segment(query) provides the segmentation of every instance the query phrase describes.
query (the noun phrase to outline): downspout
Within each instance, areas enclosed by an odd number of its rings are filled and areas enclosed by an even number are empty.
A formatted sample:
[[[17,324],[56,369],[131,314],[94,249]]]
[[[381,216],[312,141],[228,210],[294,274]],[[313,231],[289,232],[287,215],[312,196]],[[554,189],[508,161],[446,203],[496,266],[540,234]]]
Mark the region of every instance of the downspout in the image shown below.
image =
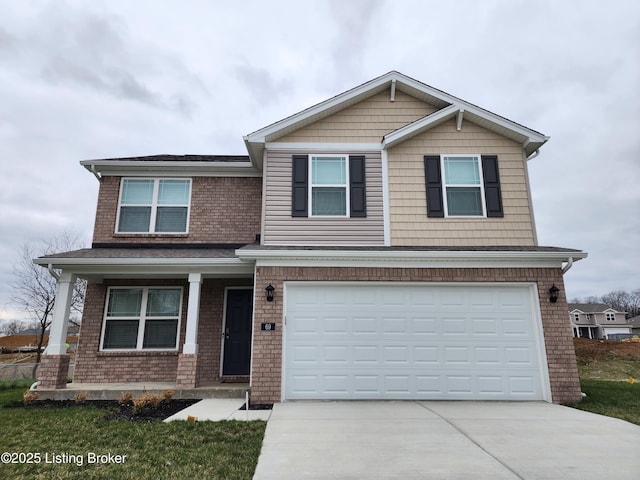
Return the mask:
[[[58,281],[60,280],[60,275],[54,270],[53,265],[54,264],[48,264],[48,270],[51,275]]]
[[[96,170],[95,164],[94,166],[92,163],[90,170],[100,183],[101,179],[101,177],[99,173]]]
[[[567,261],[567,263],[562,269],[562,274],[564,275],[573,265],[573,258],[571,257],[569,257]]]

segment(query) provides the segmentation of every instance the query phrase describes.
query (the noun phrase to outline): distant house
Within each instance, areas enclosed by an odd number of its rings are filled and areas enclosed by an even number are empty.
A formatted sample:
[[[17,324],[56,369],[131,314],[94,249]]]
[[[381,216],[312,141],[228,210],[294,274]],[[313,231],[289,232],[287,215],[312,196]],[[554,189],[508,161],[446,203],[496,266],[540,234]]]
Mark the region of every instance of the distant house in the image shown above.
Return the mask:
[[[627,321],[631,328],[631,333],[634,335],[639,335],[640,337],[640,315],[638,315],[627,320]]]
[[[589,338],[594,339],[614,339],[619,335],[627,335],[632,333],[632,329],[626,319],[625,312],[618,311],[605,304],[587,303],[583,304],[569,303],[569,317],[575,337]]]

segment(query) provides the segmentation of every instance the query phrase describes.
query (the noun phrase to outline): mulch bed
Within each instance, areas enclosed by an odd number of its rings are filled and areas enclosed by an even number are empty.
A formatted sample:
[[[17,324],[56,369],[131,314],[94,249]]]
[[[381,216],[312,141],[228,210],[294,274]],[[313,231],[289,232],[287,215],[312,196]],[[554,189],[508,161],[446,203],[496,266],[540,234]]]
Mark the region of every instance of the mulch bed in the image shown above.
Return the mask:
[[[130,402],[122,405],[114,400],[87,400],[83,402],[77,402],[74,400],[38,400],[26,406],[21,402],[5,405],[5,408],[60,408],[90,406],[95,408],[106,409],[118,409],[115,411],[107,414],[102,418],[105,420],[125,420],[135,422],[144,422],[161,421],[199,401],[198,399],[173,399],[161,401],[156,407],[144,407],[136,414],[133,413],[133,406]]]
[[[5,405],[4,408],[59,408],[89,406],[101,409],[117,409],[116,411],[106,414],[102,420],[124,420],[132,422],[146,422],[161,421],[190,406],[200,401],[199,399],[173,399],[161,401],[156,407],[148,406],[141,409],[138,413],[134,414],[132,402],[121,404],[117,401],[113,400],[87,400],[83,402],[77,402],[74,400],[38,400],[26,406],[21,402],[17,402]],[[250,404],[249,410],[272,410],[273,404]],[[244,404],[240,410],[244,410],[246,408]]]

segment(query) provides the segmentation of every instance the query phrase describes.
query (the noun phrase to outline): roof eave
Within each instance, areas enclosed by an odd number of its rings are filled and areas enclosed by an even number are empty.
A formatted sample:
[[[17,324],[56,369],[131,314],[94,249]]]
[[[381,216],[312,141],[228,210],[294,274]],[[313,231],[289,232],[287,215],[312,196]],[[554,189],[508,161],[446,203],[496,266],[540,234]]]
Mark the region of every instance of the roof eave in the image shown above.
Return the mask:
[[[124,160],[84,160],[79,163],[92,173],[108,176],[125,176],[130,175],[134,176],[156,174],[179,176],[245,176],[252,176],[257,177],[262,175],[260,170],[250,162],[192,162],[170,161],[146,161]]]

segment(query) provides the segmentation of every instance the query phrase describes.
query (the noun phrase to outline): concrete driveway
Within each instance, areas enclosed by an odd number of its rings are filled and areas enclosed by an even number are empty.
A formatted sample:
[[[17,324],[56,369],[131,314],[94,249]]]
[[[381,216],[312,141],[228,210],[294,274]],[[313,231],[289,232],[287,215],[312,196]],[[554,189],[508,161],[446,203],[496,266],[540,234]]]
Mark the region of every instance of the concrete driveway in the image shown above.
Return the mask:
[[[254,480],[310,479],[508,479],[611,480],[640,478],[640,427],[623,421],[544,402],[357,402],[300,402],[276,404],[269,420]]]

